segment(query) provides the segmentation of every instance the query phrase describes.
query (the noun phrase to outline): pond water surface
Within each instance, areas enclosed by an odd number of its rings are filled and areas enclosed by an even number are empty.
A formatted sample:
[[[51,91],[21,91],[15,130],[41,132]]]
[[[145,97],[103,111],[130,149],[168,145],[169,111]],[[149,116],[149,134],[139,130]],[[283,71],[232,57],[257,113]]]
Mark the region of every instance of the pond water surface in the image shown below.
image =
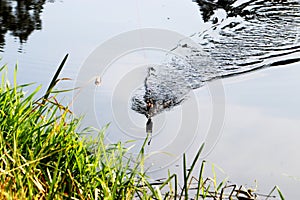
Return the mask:
[[[149,157],[146,164],[154,178],[166,177],[167,169],[178,172],[181,170],[181,157],[184,152],[190,161],[202,143],[206,143],[202,158],[221,167],[224,172],[219,174],[220,179],[226,177],[232,182],[254,187],[257,181],[259,193],[268,193],[274,185],[279,185],[287,199],[296,199],[300,185],[300,91],[300,70],[299,66],[300,52],[299,32],[300,28],[300,2],[296,0],[280,1],[237,1],[230,3],[223,1],[218,3],[199,1],[164,0],[160,1],[121,1],[117,2],[101,1],[66,1],[42,2],[28,6],[23,5],[16,7],[15,1],[3,1],[0,14],[4,17],[4,5],[11,5],[22,21],[9,17],[12,26],[2,18],[0,48],[1,64],[8,63],[11,68],[18,62],[20,83],[35,82],[46,87],[65,53],[70,53],[69,59],[60,77],[71,77],[73,81],[62,83],[57,87],[64,88],[81,87],[80,92],[66,95],[65,102],[74,101],[73,108],[77,115],[86,114],[83,126],[91,125],[99,128],[110,122],[110,126],[107,132],[107,140],[112,142],[134,140],[133,153],[138,151],[146,136],[145,130],[146,116],[151,117],[153,121],[153,135],[151,144],[145,147]],[[101,60],[118,51],[122,45],[103,49],[103,44],[121,44],[133,43],[137,37],[141,47],[128,49],[105,64]],[[147,110],[147,103],[150,99],[154,106]],[[101,81],[99,87],[94,83],[99,77]],[[154,35],[159,32],[161,36],[156,41]],[[30,16],[26,15],[26,8]]]

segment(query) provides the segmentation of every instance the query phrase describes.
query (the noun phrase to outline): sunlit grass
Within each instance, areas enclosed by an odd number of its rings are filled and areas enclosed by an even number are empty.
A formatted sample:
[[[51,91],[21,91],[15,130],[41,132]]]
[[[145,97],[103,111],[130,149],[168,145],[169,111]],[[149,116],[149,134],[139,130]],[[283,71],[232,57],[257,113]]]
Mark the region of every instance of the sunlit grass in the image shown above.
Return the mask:
[[[0,90],[0,150],[1,154],[0,161],[0,199],[21,199],[25,198],[32,199],[62,199],[66,198],[85,199],[132,199],[141,188],[137,185],[146,185],[144,175],[140,170],[139,164],[140,160],[133,163],[130,159],[125,159],[124,155],[127,151],[121,143],[113,144],[104,144],[104,134],[106,127],[102,130],[86,129],[82,131],[78,132],[80,120],[74,117],[68,108],[58,103],[54,96],[41,101],[43,102],[36,101],[35,96],[41,87],[39,87],[30,94],[25,94],[25,90],[28,85],[17,86],[16,81],[16,73],[13,85],[8,82],[4,70]],[[98,132],[98,140],[87,140],[80,136],[92,132]],[[144,157],[138,156],[141,160]]]
[[[196,168],[204,145],[201,146],[190,166],[187,166],[187,157],[183,155],[183,184],[179,185],[177,179],[179,175],[170,173],[166,175],[165,181],[159,182],[151,182],[144,169],[144,149],[147,138],[138,155],[134,157],[128,153],[129,149],[124,147],[122,143],[110,144],[103,143],[107,126],[100,130],[89,128],[79,131],[80,119],[74,117],[68,107],[62,105],[56,100],[55,96],[51,96],[51,90],[57,82],[58,74],[57,72],[43,98],[35,98],[41,87],[37,87],[32,93],[26,93],[29,84],[17,85],[17,70],[15,70],[14,79],[12,85],[8,82],[6,74],[6,65],[0,69],[2,75],[0,89],[0,199],[238,199],[239,195],[244,195],[249,199],[256,197],[248,189],[227,184],[225,180],[218,181],[215,175],[211,178],[203,177],[206,162],[202,161],[201,168]],[[90,134],[98,134],[97,140],[88,139],[83,136]],[[285,198],[276,186],[267,197],[271,197],[272,193],[277,190],[281,199]],[[61,69],[67,57],[58,68]],[[192,176],[194,171],[198,176]]]

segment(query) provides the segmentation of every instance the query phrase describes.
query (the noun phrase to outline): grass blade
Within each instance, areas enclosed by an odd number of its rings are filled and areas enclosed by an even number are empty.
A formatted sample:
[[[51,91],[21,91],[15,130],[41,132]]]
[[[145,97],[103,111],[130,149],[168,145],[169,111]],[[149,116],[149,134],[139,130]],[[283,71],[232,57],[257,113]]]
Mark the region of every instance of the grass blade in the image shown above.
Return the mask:
[[[47,100],[50,94],[52,89],[53,89],[57,82],[58,77],[67,59],[69,54],[66,54],[64,58],[58,68],[49,85],[47,90],[46,91],[45,95],[43,97],[42,105],[44,105],[46,100]]]

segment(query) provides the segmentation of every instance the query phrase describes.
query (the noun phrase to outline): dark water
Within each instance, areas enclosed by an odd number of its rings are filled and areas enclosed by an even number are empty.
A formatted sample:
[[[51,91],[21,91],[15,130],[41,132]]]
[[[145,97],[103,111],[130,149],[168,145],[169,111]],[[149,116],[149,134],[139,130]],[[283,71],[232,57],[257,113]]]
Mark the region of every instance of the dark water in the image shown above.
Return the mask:
[[[140,113],[150,117],[162,112],[182,103],[186,97],[190,90],[203,86],[205,82],[213,80],[236,75],[264,68],[300,62],[300,2],[296,0],[283,1],[279,0],[269,1],[253,0],[238,4],[237,1],[229,1],[221,0],[217,2],[197,0],[196,3],[200,6],[200,11],[205,22],[212,21],[214,25],[209,29],[200,33],[195,33],[191,38],[199,43],[201,49],[186,44],[183,39],[173,51],[183,50],[188,52],[183,62],[181,58],[174,56],[165,63],[157,66],[151,66],[148,70],[148,74],[145,79],[144,86],[132,99],[132,109]],[[213,15],[217,11],[223,10],[226,14],[225,18]],[[150,102],[153,106],[146,108]]]
[[[5,45],[5,34],[9,34],[19,40],[20,44],[20,48],[19,51],[21,52],[22,48],[21,47],[23,43],[26,43],[30,35],[36,30],[42,30],[42,24],[41,15],[43,8],[43,6],[46,2],[46,0],[26,1],[2,0],[1,0],[0,5],[0,50],[1,52]]]

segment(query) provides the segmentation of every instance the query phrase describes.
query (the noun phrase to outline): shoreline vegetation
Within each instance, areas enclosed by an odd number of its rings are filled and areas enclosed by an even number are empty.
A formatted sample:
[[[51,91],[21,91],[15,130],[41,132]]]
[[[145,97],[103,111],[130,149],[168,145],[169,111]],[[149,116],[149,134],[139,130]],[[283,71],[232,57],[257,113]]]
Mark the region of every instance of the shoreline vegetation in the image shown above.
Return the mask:
[[[196,167],[204,144],[199,149],[191,165],[187,166],[187,158],[183,154],[183,175],[168,173],[163,180],[154,181],[147,175],[147,171],[144,167],[145,156],[144,150],[148,137],[137,156],[131,155],[121,142],[114,144],[105,144],[104,139],[107,126],[100,130],[92,128],[79,129],[80,119],[74,117],[68,107],[61,105],[51,92],[58,81],[59,73],[67,59],[66,55],[53,78],[45,95],[41,99],[36,96],[41,87],[37,87],[32,93],[28,94],[25,91],[30,84],[17,85],[17,68],[14,72],[14,79],[12,85],[7,78],[7,66],[3,66],[0,70],[1,75],[0,96],[0,199],[8,200],[21,199],[125,199],[236,199],[241,200],[264,199],[285,199],[276,185],[267,195],[258,194],[250,189],[229,183],[225,179],[218,182],[213,169],[213,178],[203,176],[206,164],[203,159],[200,168]],[[82,136],[98,133],[98,138],[93,140]],[[177,178],[183,176],[183,183],[179,184]]]

